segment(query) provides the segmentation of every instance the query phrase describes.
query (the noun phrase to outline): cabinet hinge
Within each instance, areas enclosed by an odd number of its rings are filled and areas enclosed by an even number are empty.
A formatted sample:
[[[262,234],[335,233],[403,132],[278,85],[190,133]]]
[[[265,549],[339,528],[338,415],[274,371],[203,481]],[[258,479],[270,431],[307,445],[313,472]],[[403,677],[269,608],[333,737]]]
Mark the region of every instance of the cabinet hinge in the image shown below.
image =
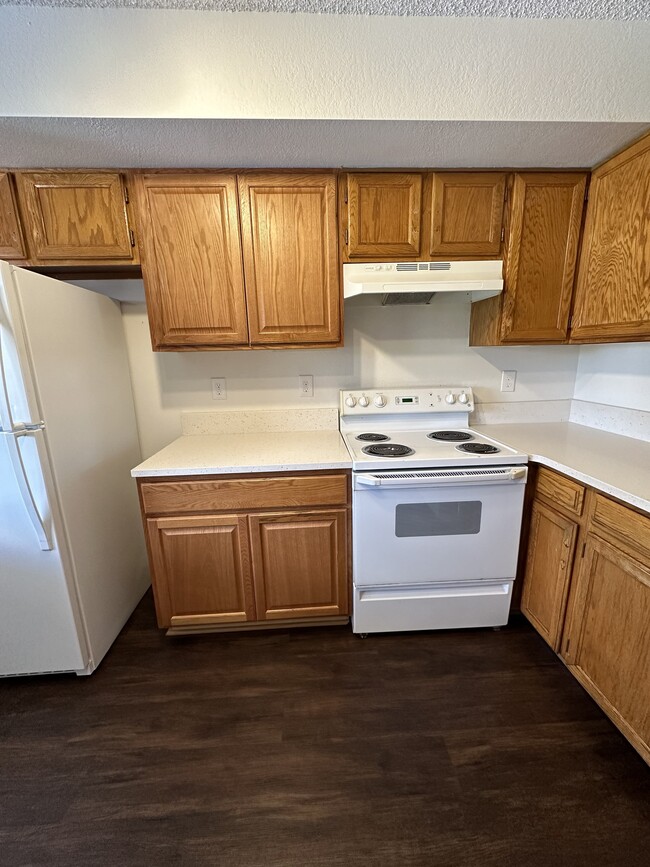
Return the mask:
[[[565,654],[569,652],[570,644],[570,639],[567,639],[564,650],[565,650]]]
[[[506,182],[504,189],[504,202],[506,202],[508,198],[508,185]]]
[[[581,558],[584,558],[586,547],[586,542],[584,542],[582,547],[581,554]]]
[[[502,243],[505,239],[505,227],[502,227],[501,232],[501,241]]]
[[[347,204],[348,204],[348,194],[347,189],[344,195],[344,203]]]
[[[135,247],[135,237],[133,229],[129,230],[130,241],[131,247]]]
[[[125,204],[128,204],[130,200],[129,199],[128,189],[125,185],[124,187],[124,198]]]
[[[588,202],[589,198],[589,191],[588,187],[585,191],[585,194],[584,199],[585,203]]]
[[[570,329],[572,326],[573,319],[573,315],[570,315],[568,319],[567,327]]]
[[[346,245],[347,246],[349,242],[348,240],[349,236],[348,229],[345,229],[344,234],[344,241]]]

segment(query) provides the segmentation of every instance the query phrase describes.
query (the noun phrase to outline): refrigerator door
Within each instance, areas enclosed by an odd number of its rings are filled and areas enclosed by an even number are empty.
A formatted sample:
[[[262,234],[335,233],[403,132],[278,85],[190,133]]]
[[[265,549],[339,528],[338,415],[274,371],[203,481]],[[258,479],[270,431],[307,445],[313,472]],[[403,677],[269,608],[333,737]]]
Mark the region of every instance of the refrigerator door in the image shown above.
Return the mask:
[[[88,666],[88,654],[83,636],[78,626],[73,597],[69,590],[66,573],[55,537],[51,538],[52,550],[42,551],[17,480],[10,450],[16,445],[11,434],[0,434],[0,676],[83,670]],[[40,433],[21,438],[22,459],[35,507],[45,523],[49,523],[47,490],[41,470],[38,449]]]

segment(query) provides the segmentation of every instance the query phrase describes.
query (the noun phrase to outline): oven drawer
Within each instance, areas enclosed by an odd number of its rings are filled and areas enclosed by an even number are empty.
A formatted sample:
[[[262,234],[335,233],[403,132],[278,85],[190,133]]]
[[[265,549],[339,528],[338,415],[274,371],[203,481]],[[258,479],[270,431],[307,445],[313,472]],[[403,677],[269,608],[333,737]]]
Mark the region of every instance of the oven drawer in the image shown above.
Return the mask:
[[[419,587],[354,587],[353,632],[360,633],[465,628],[499,626],[507,624],[513,584],[512,580],[497,581],[461,582]]]

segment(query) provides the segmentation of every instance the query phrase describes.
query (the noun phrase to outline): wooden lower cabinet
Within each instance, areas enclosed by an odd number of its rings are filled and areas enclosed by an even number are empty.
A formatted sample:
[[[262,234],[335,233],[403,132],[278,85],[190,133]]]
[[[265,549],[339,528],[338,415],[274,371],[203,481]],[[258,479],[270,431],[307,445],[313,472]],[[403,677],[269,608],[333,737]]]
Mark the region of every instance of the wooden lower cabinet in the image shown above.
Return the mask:
[[[547,469],[539,470],[532,509],[522,600],[522,611],[550,646],[559,653],[569,669],[649,764],[650,760],[650,517]]]
[[[143,479],[139,485],[159,627],[185,630],[230,628],[254,624],[340,620],[348,616],[350,592],[348,544],[350,525],[348,473],[298,473],[256,478],[213,477],[206,480]],[[236,501],[236,513],[222,513],[229,502]],[[320,484],[322,503],[315,495]]]
[[[578,524],[538,501],[534,501],[532,508],[527,560],[521,606],[521,610],[554,650],[558,650],[578,529]]]

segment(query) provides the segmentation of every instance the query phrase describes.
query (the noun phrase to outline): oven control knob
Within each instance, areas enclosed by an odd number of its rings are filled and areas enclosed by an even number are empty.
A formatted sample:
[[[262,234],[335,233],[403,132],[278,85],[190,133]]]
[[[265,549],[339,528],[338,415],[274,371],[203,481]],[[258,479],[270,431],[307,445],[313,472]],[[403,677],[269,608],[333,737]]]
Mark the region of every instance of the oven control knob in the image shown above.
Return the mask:
[[[351,408],[355,406],[357,402],[356,398],[354,396],[350,395],[345,399],[345,405]]]
[[[456,402],[456,398],[454,394],[450,392],[446,395],[445,399],[446,403],[450,404],[454,404]]]
[[[385,396],[381,394],[379,394],[375,396],[374,401],[375,406],[379,407],[380,408],[386,406],[387,401]]]
[[[469,396],[464,392],[462,392],[458,397],[458,402],[462,404],[467,404],[469,401]]]
[[[370,402],[367,396],[364,394],[359,398],[358,402],[360,407],[366,407],[368,406]]]

